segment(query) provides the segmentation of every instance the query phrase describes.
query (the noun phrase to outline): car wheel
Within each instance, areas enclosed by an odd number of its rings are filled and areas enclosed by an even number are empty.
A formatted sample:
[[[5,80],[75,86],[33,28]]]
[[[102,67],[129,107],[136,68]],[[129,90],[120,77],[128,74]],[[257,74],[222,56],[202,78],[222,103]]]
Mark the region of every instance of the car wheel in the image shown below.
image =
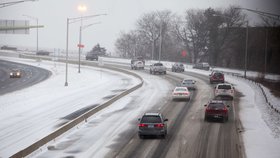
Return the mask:
[[[208,119],[206,115],[204,118],[204,122],[205,120],[207,123]]]
[[[160,138],[165,139],[166,138],[166,134],[164,134],[160,136],[162,137]]]
[[[140,139],[144,139],[144,136],[142,135],[138,135]]]
[[[224,124],[227,120],[226,117],[223,117],[222,121]]]

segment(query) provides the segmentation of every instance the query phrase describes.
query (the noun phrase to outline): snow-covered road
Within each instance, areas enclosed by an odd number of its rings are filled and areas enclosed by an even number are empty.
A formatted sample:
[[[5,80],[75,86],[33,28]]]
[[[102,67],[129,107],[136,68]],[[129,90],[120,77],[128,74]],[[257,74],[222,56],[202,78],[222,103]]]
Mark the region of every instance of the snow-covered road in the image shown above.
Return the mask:
[[[107,108],[99,112],[89,119],[88,118],[88,122],[80,126],[79,125],[79,129],[75,129],[69,133],[61,139],[54,142],[51,142],[46,146],[53,147],[53,150],[45,151],[39,153],[37,152],[35,156],[42,157],[65,157],[73,154],[78,157],[104,157],[110,149],[110,145],[112,145],[116,140],[121,139],[124,143],[128,143],[123,140],[129,140],[134,135],[119,135],[122,133],[127,133],[124,131],[128,131],[132,129],[136,130],[135,126],[137,123],[137,118],[141,116],[144,112],[151,111],[158,111],[162,107],[154,105],[165,105],[157,103],[161,102],[165,101],[164,97],[168,94],[173,86],[165,80],[157,76],[152,76],[144,72],[136,72],[142,76],[144,80],[144,84],[140,89],[133,92],[125,97],[114,103]]]
[[[25,59],[5,58],[1,58],[4,59],[32,65],[47,69],[52,71],[53,75],[47,80],[31,87],[3,95],[0,98],[0,152],[0,157],[8,157],[20,150],[37,141],[71,119],[75,118],[76,114],[83,109],[92,107],[101,104],[107,100],[125,90],[134,86],[140,82],[140,80],[132,76],[117,72],[104,69],[83,66],[80,74],[77,73],[77,65],[69,65],[69,87],[64,87],[65,77],[65,64],[48,61],[37,62],[37,61]]]
[[[0,134],[2,134],[2,127],[19,130],[13,126],[13,120],[19,118],[23,119],[34,116],[37,123],[40,122],[47,124],[51,122],[59,124],[64,123],[62,117],[74,111],[81,109],[81,103],[85,107],[90,105],[99,104],[104,101],[103,97],[113,95],[118,91],[130,87],[139,82],[138,80],[125,75],[119,76],[119,73],[114,72],[104,73],[104,70],[87,67],[82,67],[82,74],[77,74],[77,66],[73,66],[70,71],[69,87],[65,91],[64,82],[64,64],[61,65],[53,62],[41,62],[40,66],[51,69],[55,77],[51,77],[48,81],[50,85],[55,85],[55,88],[48,87],[44,82],[26,90],[13,93],[0,97],[0,111],[4,114],[0,118],[1,130]],[[171,86],[166,80],[143,73],[144,79],[144,84],[142,88],[132,93],[103,110],[94,115],[87,123],[79,125],[59,139],[46,145],[43,149],[36,152],[31,156],[40,157],[59,157],[68,156],[74,154],[80,157],[103,157],[109,149],[108,148],[119,137],[118,133],[124,133],[128,129],[135,128],[135,116],[139,116],[144,112],[151,108],[155,110],[161,107],[153,107],[163,97],[167,94]],[[226,75],[226,81],[232,83],[241,94],[239,106],[239,114],[243,128],[241,130],[244,143],[246,156],[249,158],[280,158],[280,116],[269,110],[257,86],[240,78]],[[11,137],[1,136],[0,152],[0,156],[7,157],[14,151],[18,151],[24,142],[34,142],[35,140],[22,140],[18,143],[12,144],[16,140]],[[54,126],[49,129],[39,125],[36,129],[30,129],[25,132],[36,139],[40,138],[38,134],[46,133],[52,130]],[[99,89],[100,85],[108,82],[112,83],[106,93]],[[210,72],[201,70],[187,69],[189,71],[205,75],[207,76]],[[69,106],[67,111],[60,110],[56,111],[52,109],[58,106]],[[2,139],[11,144],[11,148],[6,148],[7,145],[2,145]],[[55,102],[47,100],[48,97],[56,98],[64,98],[63,100],[59,99]],[[38,114],[47,116],[46,111],[50,116],[44,119],[38,118]],[[28,119],[19,124],[34,124]],[[109,59],[116,62],[121,63],[128,60]],[[47,146],[61,150],[46,150]],[[96,87],[98,94],[88,87]],[[279,105],[279,98],[276,97],[275,103]],[[37,65],[39,63],[30,60],[32,64]],[[17,113],[20,110],[27,112]],[[40,106],[35,103],[40,101]],[[18,115],[10,115],[16,112]],[[26,136],[18,134],[22,138]],[[92,85],[87,85],[91,81]],[[84,95],[85,92],[90,95]],[[94,142],[86,140],[95,140]],[[94,103],[90,102],[95,99]],[[124,138],[129,136],[123,135]],[[57,95],[61,93],[61,97]],[[59,117],[57,113],[61,114]]]

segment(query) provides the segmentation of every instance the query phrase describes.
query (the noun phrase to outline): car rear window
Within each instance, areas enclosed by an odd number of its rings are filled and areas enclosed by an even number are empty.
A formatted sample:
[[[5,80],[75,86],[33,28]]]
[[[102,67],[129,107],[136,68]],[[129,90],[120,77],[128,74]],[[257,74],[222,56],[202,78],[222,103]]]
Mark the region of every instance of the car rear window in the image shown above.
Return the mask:
[[[222,103],[210,103],[209,106],[211,108],[220,108],[218,109],[223,108],[224,108],[224,104]]]
[[[218,89],[224,89],[228,90],[232,88],[231,87],[230,85],[218,85]]]
[[[161,63],[157,63],[153,65],[157,66],[163,66],[163,64]]]
[[[191,80],[184,80],[183,83],[193,83],[193,81]]]
[[[160,117],[158,116],[143,116],[141,120],[141,123],[161,123],[162,122]]]
[[[217,77],[222,77],[224,75],[221,73],[215,73],[214,76]]]
[[[176,88],[175,91],[186,91],[186,88]]]

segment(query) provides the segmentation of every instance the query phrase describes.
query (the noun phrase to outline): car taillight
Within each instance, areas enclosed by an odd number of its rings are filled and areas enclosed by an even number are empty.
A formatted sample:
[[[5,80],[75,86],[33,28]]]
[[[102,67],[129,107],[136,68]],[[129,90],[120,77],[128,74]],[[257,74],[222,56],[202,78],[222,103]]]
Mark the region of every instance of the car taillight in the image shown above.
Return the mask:
[[[159,124],[155,124],[154,127],[163,128],[164,126],[165,125],[161,123]]]
[[[225,114],[228,110],[225,106],[223,110],[225,112]]]
[[[141,124],[141,123],[137,126],[142,127],[147,127],[149,125],[145,124]]]
[[[212,109],[208,107],[206,108],[206,112],[210,111]]]
[[[187,95],[190,93],[186,92],[182,94]]]

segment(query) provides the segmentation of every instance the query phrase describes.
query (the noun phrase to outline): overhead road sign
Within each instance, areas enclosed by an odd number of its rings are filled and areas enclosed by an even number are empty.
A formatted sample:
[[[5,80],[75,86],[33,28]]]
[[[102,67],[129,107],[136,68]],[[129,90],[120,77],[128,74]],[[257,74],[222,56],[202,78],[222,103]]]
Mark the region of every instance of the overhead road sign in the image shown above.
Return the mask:
[[[29,21],[25,20],[0,20],[0,34],[29,34],[29,29],[36,28],[40,28],[44,27],[43,25],[39,25],[31,26],[29,25]]]

